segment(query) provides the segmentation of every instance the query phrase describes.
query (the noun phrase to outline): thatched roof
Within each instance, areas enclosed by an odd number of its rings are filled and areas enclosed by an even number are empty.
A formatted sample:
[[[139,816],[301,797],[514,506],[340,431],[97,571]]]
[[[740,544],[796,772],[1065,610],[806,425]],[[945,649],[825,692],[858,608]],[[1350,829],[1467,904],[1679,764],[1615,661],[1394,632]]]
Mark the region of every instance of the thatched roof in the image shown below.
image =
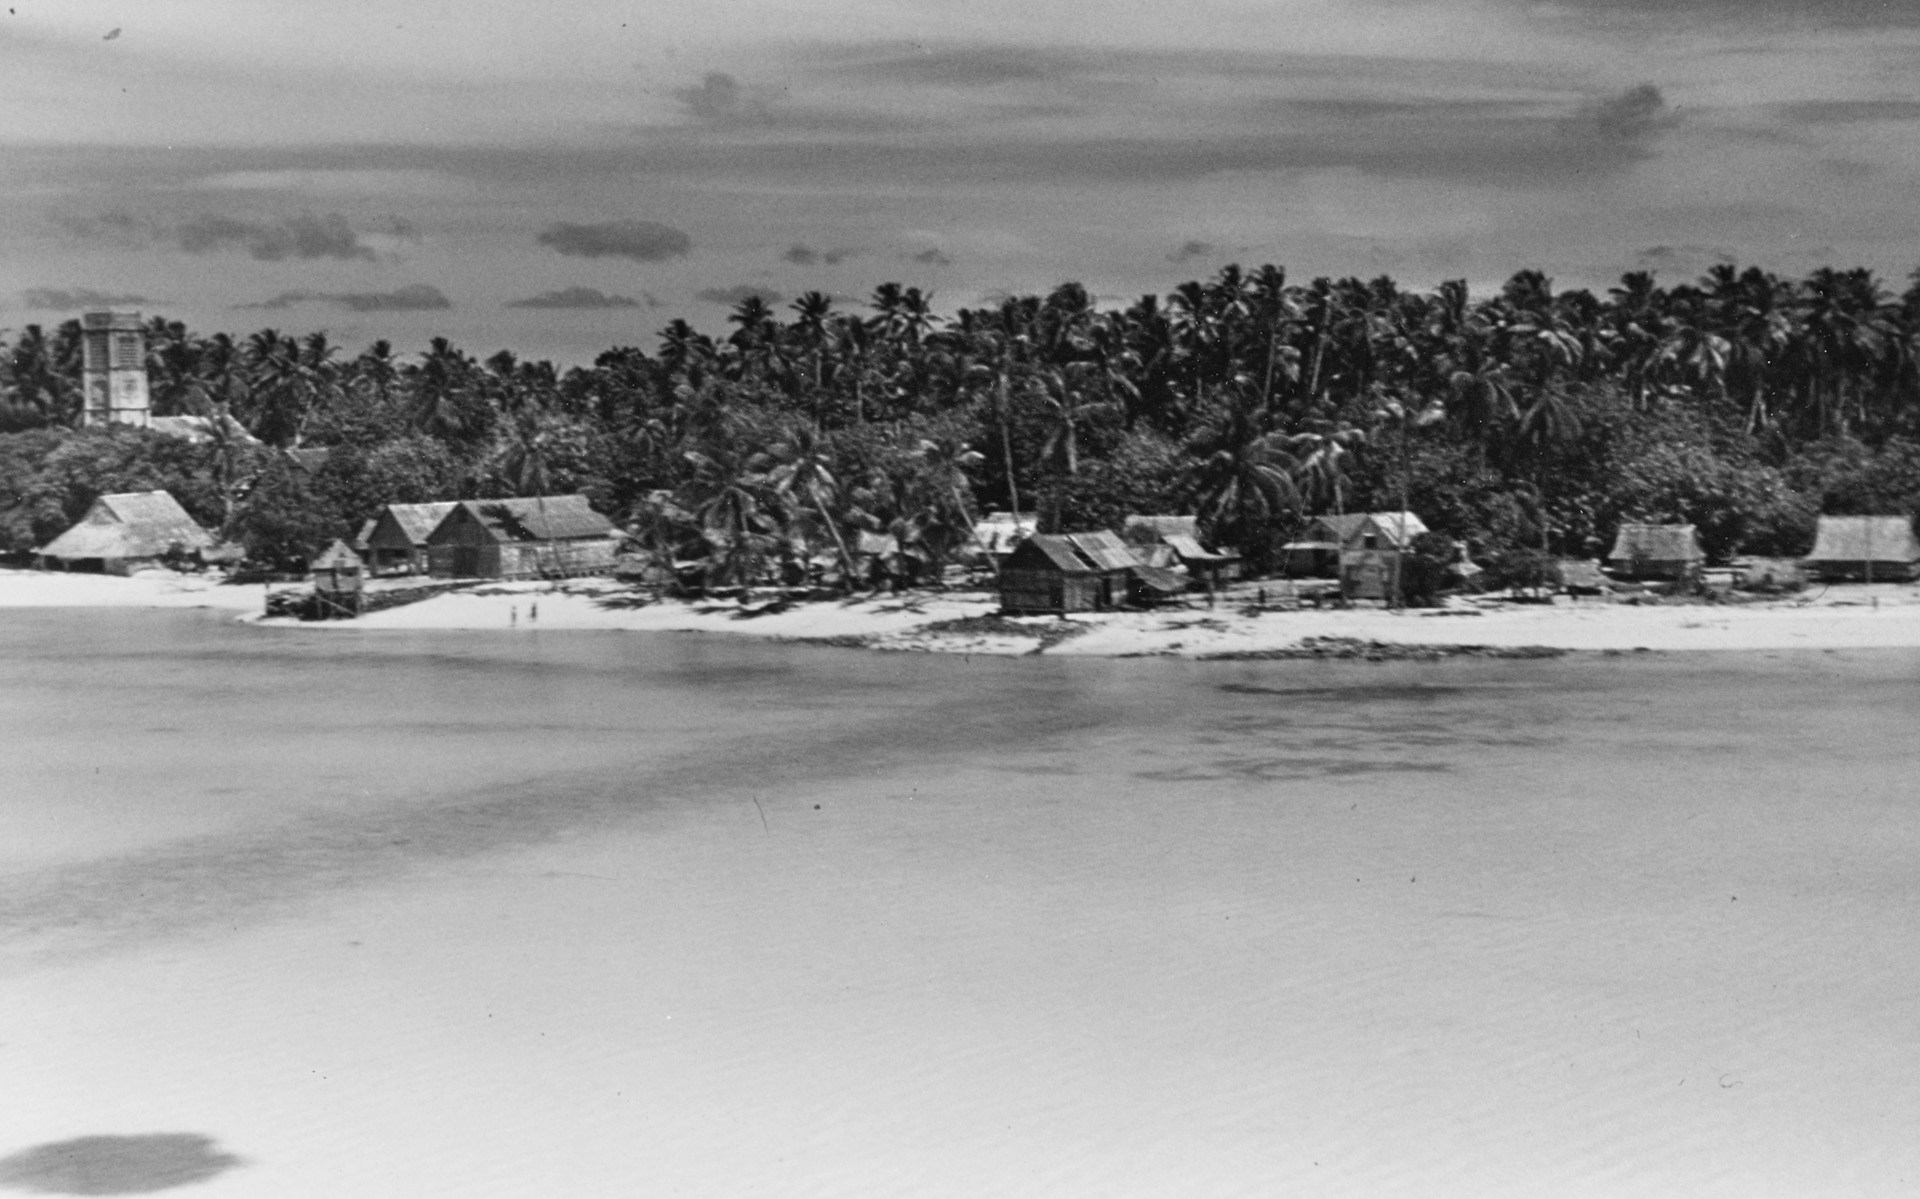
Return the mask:
[[[45,556],[64,559],[138,559],[159,557],[173,550],[196,550],[212,546],[215,539],[196,523],[167,491],[104,495],[95,500],[83,519],[37,552]]]
[[[1869,561],[1887,563],[1912,563],[1920,561],[1920,542],[1916,541],[1911,520],[1903,516],[1820,516],[1818,521],[1815,545],[1804,561],[1816,562],[1861,563]]]
[[[1123,525],[1122,534],[1126,541],[1133,543],[1150,543],[1173,536],[1182,536],[1198,541],[1197,517],[1176,515],[1133,515],[1127,517]]]
[[[437,502],[387,505],[380,517],[371,522],[363,531],[362,544],[366,543],[382,519],[389,517],[402,534],[416,547],[425,545],[431,533],[458,504],[456,500]]]
[[[616,529],[607,518],[591,508],[585,496],[574,495],[464,501],[460,505],[498,541],[541,541],[609,538],[616,535]]]
[[[1654,562],[1697,562],[1705,559],[1694,525],[1688,524],[1664,525],[1642,524],[1623,524],[1619,529],[1614,547],[1608,557],[1609,562],[1627,564],[1637,561]]]
[[[342,540],[335,539],[329,546],[310,562],[309,567],[312,572],[343,570],[357,570],[363,568],[363,562],[359,555]]]
[[[1561,585],[1571,591],[1597,592],[1609,589],[1613,585],[1601,572],[1597,563],[1584,559],[1563,559],[1557,563]]]

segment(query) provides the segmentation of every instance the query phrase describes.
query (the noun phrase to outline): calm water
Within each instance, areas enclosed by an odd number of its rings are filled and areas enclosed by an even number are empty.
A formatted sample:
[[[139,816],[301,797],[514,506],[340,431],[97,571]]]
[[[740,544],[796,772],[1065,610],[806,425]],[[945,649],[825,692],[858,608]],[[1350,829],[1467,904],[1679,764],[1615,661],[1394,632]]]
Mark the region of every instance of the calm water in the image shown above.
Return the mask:
[[[980,659],[878,655],[678,636],[260,631],[202,613],[0,611],[0,1186],[54,1186],[76,1159],[104,1154],[96,1194],[179,1182],[206,1196],[1072,1196],[1465,1195],[1906,1196],[1920,1184],[1920,746],[1920,655],[1908,652],[1385,665]]]

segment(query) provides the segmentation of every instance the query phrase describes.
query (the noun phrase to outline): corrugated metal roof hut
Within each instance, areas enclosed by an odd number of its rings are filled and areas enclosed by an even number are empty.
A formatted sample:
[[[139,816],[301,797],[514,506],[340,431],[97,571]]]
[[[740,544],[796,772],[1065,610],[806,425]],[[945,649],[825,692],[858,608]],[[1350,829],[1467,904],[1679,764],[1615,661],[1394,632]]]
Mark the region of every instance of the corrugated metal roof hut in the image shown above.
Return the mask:
[[[1016,613],[1059,613],[1113,608],[1129,594],[1129,580],[1141,565],[1121,539],[1109,531],[1067,534],[1034,534],[1015,548],[1002,565],[1000,579],[1003,612]]]
[[[1822,580],[1869,579],[1876,581],[1912,580],[1920,569],[1920,541],[1916,540],[1911,520],[1903,516],[1819,516],[1814,548],[1802,561],[1803,568],[1811,575]]]
[[[434,577],[522,578],[553,577],[611,573],[618,538],[617,529],[579,494],[490,500],[462,501],[453,507],[428,536],[429,570]]]
[[[309,571],[317,614],[322,618],[355,616],[360,612],[364,581],[364,564],[359,555],[343,541],[337,539],[309,563]]]
[[[1618,532],[1615,544],[1607,559],[1607,566],[1616,576],[1636,580],[1677,580],[1693,575],[1704,564],[1705,554],[1693,525],[1622,524]]]
[[[60,565],[62,569],[126,574],[174,554],[193,553],[211,548],[216,542],[166,490],[98,496],[81,520],[38,551],[43,562]]]
[[[1283,546],[1288,574],[1307,577],[1337,577],[1341,574],[1340,556],[1341,552],[1367,549],[1402,550],[1412,539],[1430,531],[1414,512],[1381,512],[1323,515],[1310,520],[1297,539]]]
[[[364,527],[356,540],[356,546],[364,555],[366,564],[373,576],[429,572],[428,536],[457,505],[456,501],[437,502],[388,505]]]
[[[1127,517],[1123,529],[1124,538],[1136,547],[1163,546],[1170,548],[1191,579],[1213,587],[1238,577],[1240,572],[1240,554],[1228,551],[1211,551],[1204,548],[1199,539],[1197,520],[1195,516],[1137,515]]]

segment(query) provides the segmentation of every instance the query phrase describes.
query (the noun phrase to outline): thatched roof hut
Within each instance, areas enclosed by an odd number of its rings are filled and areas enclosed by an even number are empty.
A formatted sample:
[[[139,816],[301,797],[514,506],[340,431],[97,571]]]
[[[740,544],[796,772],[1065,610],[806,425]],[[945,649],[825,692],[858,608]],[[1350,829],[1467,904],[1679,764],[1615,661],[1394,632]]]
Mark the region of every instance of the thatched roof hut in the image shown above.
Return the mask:
[[[1607,559],[1607,568],[1620,577],[1638,580],[1677,580],[1693,574],[1704,564],[1706,556],[1694,526],[1690,524],[1661,525],[1633,523],[1620,525],[1614,546]]]
[[[213,547],[216,540],[191,517],[167,491],[109,494],[97,498],[82,519],[37,552],[43,561],[71,570],[89,570],[125,574],[173,554],[195,553]]]
[[[1881,581],[1912,579],[1920,568],[1920,546],[1908,516],[1819,516],[1814,548],[1803,560],[1803,567],[1814,577],[1829,580],[1868,578]]]
[[[458,502],[428,535],[429,571],[436,577],[529,578],[611,573],[619,531],[581,495],[546,496]]]
[[[356,538],[356,548],[361,551],[371,572],[376,575],[413,573],[424,574],[429,570],[428,537],[457,504],[456,500],[436,502],[388,505],[363,527]]]

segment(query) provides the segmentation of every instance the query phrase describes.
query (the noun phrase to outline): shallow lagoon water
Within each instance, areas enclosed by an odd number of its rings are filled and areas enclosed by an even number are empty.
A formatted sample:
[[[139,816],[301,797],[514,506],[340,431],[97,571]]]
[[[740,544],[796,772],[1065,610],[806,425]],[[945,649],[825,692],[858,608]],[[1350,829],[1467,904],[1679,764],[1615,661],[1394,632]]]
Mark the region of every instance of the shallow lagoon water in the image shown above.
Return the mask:
[[[685,636],[260,630],[204,614],[25,610],[0,614],[0,733],[12,781],[0,789],[0,1074],[13,1098],[0,1160],[85,1137],[201,1136],[219,1170],[179,1192],[214,1196],[567,1196],[1909,1195],[1920,1176],[1920,870],[1919,653],[1667,655],[1423,664],[972,659],[849,652]]]

